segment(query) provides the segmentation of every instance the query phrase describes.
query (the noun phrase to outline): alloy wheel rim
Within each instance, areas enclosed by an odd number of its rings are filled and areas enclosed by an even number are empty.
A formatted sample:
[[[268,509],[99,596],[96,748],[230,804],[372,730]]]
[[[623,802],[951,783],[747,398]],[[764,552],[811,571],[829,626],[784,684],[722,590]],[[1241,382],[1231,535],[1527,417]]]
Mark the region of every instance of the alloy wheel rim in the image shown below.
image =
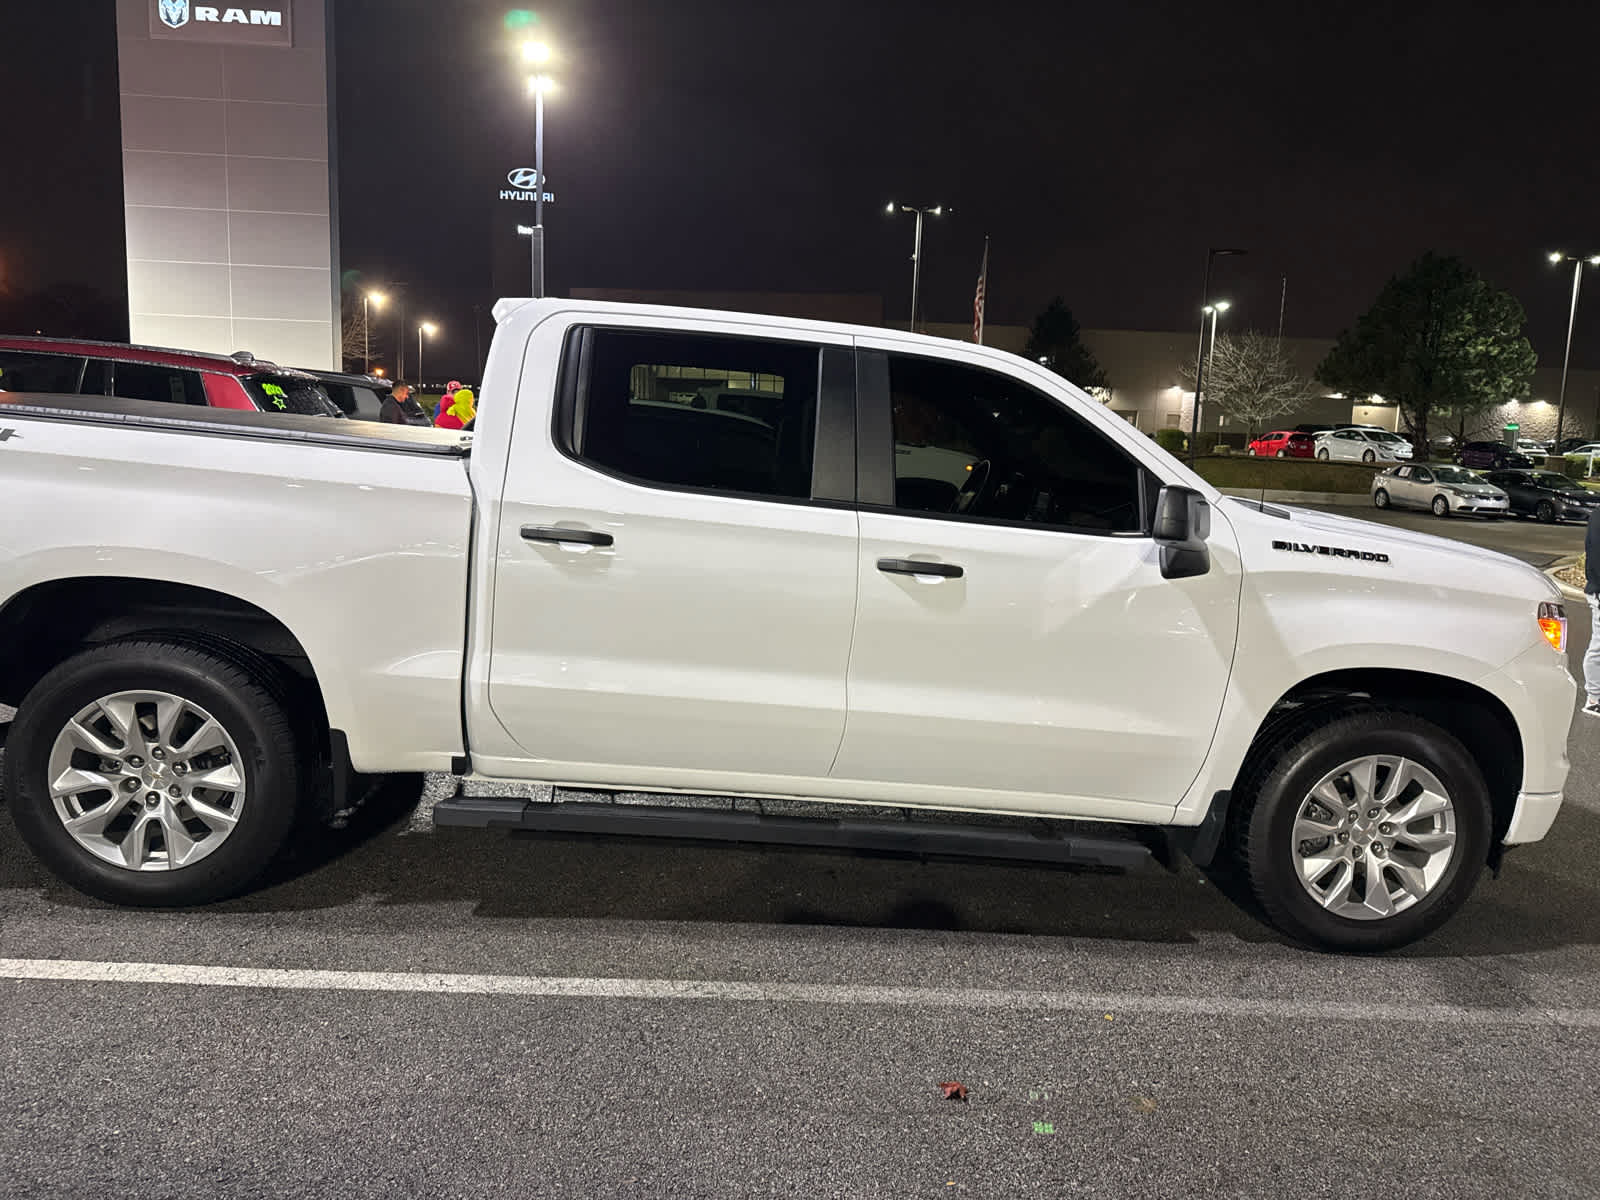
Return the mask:
[[[107,695],[80,709],[56,736],[47,762],[47,786],[55,812],[75,843],[99,859],[130,871],[164,871],[188,867],[215,852],[235,830],[246,803],[246,785],[237,744],[220,722],[195,703],[165,691],[136,690]]]
[[[1401,913],[1432,894],[1451,866],[1457,842],[1456,813],[1448,792],[1436,775],[1415,761],[1392,755],[1368,755],[1346,762],[1325,775],[1308,793],[1296,813],[1291,832],[1291,850],[1300,884],[1318,905],[1333,915],[1353,920],[1381,920]]]

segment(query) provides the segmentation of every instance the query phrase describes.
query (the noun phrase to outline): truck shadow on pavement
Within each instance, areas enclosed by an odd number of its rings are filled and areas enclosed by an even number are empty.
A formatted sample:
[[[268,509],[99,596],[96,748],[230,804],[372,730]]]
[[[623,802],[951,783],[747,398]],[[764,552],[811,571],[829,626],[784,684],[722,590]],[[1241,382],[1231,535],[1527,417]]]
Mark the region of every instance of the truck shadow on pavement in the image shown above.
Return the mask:
[[[1260,921],[1247,891],[1225,872],[1202,873],[1181,859],[1173,871],[1154,864],[1132,872],[1005,863],[851,854],[832,851],[614,838],[533,836],[411,828],[420,785],[399,782],[385,789],[345,828],[302,839],[255,890],[206,911],[266,915],[375,903],[388,906],[470,905],[473,916],[489,920],[622,920],[862,927],[1190,944],[1221,936],[1252,943],[1291,945]],[[1483,878],[1466,908],[1430,940],[1397,953],[1409,957],[1480,956],[1530,952],[1600,942],[1600,883],[1591,877],[1589,848],[1600,843],[1600,816],[1569,804],[1546,842],[1512,852],[1499,879]],[[8,892],[40,893],[51,904],[87,909],[104,907],[54,880],[21,843],[10,820],[0,822],[0,909]]]

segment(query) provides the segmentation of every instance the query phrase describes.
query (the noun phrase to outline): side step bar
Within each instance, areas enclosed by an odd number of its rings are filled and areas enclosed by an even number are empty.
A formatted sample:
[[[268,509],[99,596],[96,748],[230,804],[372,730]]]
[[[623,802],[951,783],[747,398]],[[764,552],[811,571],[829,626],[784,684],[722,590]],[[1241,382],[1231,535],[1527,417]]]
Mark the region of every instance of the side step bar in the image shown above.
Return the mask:
[[[633,836],[819,847],[863,851],[1001,859],[1125,869],[1138,867],[1152,858],[1149,848],[1137,840],[1058,833],[1053,830],[1019,826],[768,815],[738,810],[564,801],[540,802],[514,798],[458,796],[438,803],[432,812],[436,826],[556,833]]]

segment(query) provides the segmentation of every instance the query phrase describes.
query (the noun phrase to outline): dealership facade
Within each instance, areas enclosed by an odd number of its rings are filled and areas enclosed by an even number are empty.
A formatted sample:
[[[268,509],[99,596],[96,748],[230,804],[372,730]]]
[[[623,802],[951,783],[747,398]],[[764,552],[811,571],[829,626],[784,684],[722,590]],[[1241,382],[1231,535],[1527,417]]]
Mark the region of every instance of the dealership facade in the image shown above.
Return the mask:
[[[244,350],[296,367],[329,368],[339,366],[339,267],[329,19],[327,0],[258,0],[246,7],[200,4],[185,0],[116,0],[130,340],[225,353]]]

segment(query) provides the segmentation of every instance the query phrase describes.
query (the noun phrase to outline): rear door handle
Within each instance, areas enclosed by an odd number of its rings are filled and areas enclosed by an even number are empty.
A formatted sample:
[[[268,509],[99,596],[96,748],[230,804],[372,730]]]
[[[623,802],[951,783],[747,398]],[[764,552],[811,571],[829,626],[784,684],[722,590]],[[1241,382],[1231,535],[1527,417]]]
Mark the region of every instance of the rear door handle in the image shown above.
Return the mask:
[[[946,578],[961,578],[964,574],[964,569],[959,565],[937,562],[890,558],[882,558],[877,561],[877,570],[886,573],[912,575],[935,576]]]
[[[615,539],[612,534],[595,531],[575,529],[526,525],[521,528],[521,536],[524,540],[553,543],[578,544],[602,547],[612,547]]]

